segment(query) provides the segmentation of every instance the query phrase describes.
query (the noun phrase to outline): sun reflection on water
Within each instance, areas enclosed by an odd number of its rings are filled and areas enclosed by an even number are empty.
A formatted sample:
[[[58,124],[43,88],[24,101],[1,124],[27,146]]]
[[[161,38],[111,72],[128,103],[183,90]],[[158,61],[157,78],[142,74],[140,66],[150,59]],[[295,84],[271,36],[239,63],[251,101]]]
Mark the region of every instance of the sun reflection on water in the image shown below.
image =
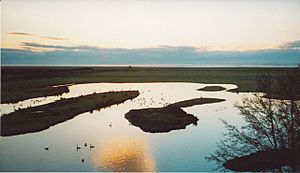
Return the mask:
[[[153,157],[144,139],[140,137],[136,138],[119,137],[115,136],[113,137],[109,137],[103,140],[102,141],[96,151],[92,157],[92,162],[95,167],[102,168],[112,171],[119,172],[123,171],[130,172],[155,172],[155,162]]]

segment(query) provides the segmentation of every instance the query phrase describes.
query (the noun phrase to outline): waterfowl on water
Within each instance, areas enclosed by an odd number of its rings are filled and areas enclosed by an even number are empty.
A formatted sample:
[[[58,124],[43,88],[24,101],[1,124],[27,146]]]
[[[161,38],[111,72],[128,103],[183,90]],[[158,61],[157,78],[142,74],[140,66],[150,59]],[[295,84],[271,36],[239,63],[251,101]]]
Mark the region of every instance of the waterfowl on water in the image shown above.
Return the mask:
[[[96,147],[90,144],[90,149],[94,148]]]
[[[109,127],[112,127],[112,123],[111,124],[110,122]]]
[[[47,147],[45,147],[44,150],[49,150],[49,148]]]
[[[76,149],[77,151],[82,148],[78,146],[78,143],[76,146]]]
[[[84,143],[84,146],[87,147],[87,143]]]

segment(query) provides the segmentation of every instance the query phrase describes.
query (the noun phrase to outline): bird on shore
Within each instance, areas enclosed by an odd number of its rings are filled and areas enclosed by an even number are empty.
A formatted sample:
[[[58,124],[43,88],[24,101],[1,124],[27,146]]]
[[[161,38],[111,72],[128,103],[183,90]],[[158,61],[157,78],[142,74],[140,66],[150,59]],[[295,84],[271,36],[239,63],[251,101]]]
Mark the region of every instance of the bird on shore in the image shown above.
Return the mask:
[[[90,149],[94,148],[96,147],[90,144]]]
[[[112,123],[111,124],[110,122],[109,127],[112,127]]]
[[[84,159],[82,159],[81,161],[83,164],[84,160]]]

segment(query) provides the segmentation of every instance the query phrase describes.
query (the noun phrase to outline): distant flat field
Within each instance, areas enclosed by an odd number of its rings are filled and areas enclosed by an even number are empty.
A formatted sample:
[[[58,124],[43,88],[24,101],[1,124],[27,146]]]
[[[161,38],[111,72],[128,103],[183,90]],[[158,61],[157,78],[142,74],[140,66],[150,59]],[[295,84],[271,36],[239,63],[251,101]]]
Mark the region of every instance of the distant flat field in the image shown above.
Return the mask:
[[[47,87],[56,85],[60,85],[74,83],[114,82],[191,82],[217,84],[235,84],[239,87],[238,91],[242,92],[251,91],[256,91],[256,80],[259,75],[268,73],[277,78],[286,74],[287,71],[296,73],[300,81],[300,68],[277,68],[255,67],[199,67],[195,68],[163,67],[125,67],[1,67],[1,97],[2,103],[27,99],[32,97],[43,96],[52,94],[47,94]],[[34,91],[35,95],[31,95],[32,91]],[[27,96],[22,96],[26,92]]]

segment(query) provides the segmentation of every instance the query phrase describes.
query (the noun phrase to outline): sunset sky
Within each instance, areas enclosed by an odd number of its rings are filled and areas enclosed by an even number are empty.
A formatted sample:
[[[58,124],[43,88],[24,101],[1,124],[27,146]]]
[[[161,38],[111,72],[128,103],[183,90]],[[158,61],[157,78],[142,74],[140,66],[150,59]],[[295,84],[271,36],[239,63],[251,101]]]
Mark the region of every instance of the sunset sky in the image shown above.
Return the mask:
[[[224,0],[135,0],[101,0],[97,1],[73,0],[1,0],[1,48],[36,50],[53,50],[68,47],[81,46],[103,48],[125,48],[129,49],[162,47],[167,46],[179,47],[184,46],[202,50],[241,51],[269,49],[279,49],[291,45],[299,49],[300,41],[300,0],[294,0]]]

